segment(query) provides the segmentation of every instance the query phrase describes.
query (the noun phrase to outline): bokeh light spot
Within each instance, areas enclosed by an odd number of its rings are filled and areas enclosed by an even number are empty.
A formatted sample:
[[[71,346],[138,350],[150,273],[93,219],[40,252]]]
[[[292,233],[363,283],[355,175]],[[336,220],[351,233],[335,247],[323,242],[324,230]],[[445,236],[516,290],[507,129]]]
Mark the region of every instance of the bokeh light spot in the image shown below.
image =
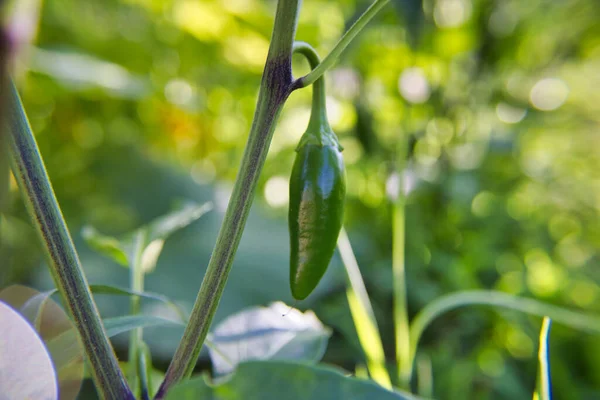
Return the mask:
[[[533,249],[528,252],[525,257],[525,263],[527,266],[527,284],[532,293],[538,296],[543,297],[550,296],[556,293],[564,281],[564,273],[554,264],[543,250],[539,249]]]
[[[472,11],[471,1],[467,0],[437,0],[434,10],[434,19],[437,26],[444,28],[451,28],[460,26],[470,18]]]
[[[272,176],[267,182],[264,189],[264,195],[267,202],[271,207],[278,208],[283,207],[287,205],[289,201],[289,180],[282,176]]]
[[[505,123],[510,124],[514,124],[519,122],[523,120],[527,113],[526,109],[515,107],[503,102],[499,102],[496,107],[496,114],[499,120]]]
[[[418,104],[426,102],[429,98],[430,94],[430,87],[428,81],[421,68],[409,68],[404,70],[400,76],[398,86],[401,95],[408,101],[412,103]]]
[[[532,105],[536,108],[543,111],[551,111],[560,107],[566,100],[569,93],[569,89],[565,82],[559,79],[553,78],[547,78],[539,81],[534,85],[530,92],[530,100]]]

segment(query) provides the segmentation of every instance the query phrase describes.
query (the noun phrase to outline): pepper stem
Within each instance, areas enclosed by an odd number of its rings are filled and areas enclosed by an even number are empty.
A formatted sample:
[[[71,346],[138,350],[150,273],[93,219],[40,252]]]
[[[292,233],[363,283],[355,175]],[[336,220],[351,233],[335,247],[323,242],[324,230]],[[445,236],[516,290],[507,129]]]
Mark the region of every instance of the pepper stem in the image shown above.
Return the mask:
[[[316,138],[319,144],[323,145],[330,144],[334,144],[340,148],[337,138],[329,125],[326,108],[326,93],[324,77],[322,76],[314,82],[313,87],[312,104],[311,115],[306,133]],[[306,42],[296,41],[293,45],[293,52],[301,54],[306,57],[312,70],[314,70],[320,63],[320,57],[314,48]],[[300,147],[308,140],[313,138],[302,138],[299,147]]]

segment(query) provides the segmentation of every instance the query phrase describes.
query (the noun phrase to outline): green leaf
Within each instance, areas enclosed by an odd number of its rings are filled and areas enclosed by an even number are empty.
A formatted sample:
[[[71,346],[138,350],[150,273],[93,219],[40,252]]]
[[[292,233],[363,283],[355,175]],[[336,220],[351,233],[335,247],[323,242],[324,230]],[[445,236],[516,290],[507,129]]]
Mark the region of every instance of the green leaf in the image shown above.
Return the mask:
[[[4,303],[0,301],[0,372],[0,387],[2,391],[2,398],[11,399],[29,399],[52,400],[58,398],[57,377],[49,354],[42,341],[27,320],[10,307]]]
[[[102,234],[93,227],[91,226],[85,226],[81,232],[82,237],[90,247],[99,253],[109,258],[122,266],[127,267],[129,264],[127,253],[126,246],[116,238]]]
[[[195,378],[176,386],[168,392],[166,400],[195,400],[200,398],[208,400],[232,400],[236,399],[253,400],[322,400],[341,399],[348,400],[369,399],[386,400],[419,399],[414,396],[405,393],[391,392],[370,381],[345,376],[343,371],[330,367],[316,366],[280,361],[251,361],[239,365],[235,373],[226,379],[209,383],[206,377]]]
[[[310,312],[303,313],[280,302],[276,302],[267,307],[252,307],[230,316],[220,323],[209,336],[207,343],[215,375],[222,375],[232,372],[240,363],[251,360],[302,360],[310,362],[318,362],[324,354],[331,331],[320,322],[314,313]]]
[[[549,317],[544,317],[540,334],[539,350],[538,352],[539,366],[537,387],[532,400],[552,400],[551,373],[550,369],[549,348],[549,335],[552,321]]]
[[[157,218],[149,223],[119,238],[104,235],[91,226],[83,227],[82,236],[91,248],[125,267],[130,267],[134,261],[133,248],[134,237],[142,232],[144,237],[142,245],[143,251],[141,259],[141,268],[146,273],[151,272],[154,268],[161,253],[166,239],[177,231],[186,227],[212,209],[212,203],[199,204],[188,202],[174,211]]]

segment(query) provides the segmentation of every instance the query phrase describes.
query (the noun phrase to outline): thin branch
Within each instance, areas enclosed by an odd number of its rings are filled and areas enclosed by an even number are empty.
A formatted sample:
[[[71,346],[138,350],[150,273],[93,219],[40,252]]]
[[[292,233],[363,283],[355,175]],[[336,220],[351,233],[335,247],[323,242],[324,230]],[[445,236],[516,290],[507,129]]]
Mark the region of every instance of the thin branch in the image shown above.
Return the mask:
[[[355,22],[340,39],[329,54],[324,58],[322,62],[307,75],[298,79],[297,85],[300,87],[305,87],[311,85],[329,69],[333,66],[338,59],[340,55],[352,41],[365,27],[368,23],[390,0],[376,0],[369,7]]]

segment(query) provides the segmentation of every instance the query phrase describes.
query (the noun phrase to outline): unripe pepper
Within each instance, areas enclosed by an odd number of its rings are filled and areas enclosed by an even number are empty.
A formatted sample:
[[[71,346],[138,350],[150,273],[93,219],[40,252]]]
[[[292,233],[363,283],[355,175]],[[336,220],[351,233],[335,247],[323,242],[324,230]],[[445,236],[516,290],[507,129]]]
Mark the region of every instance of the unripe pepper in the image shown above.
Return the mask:
[[[325,91],[322,77],[313,84],[313,102],[310,122],[296,150],[297,154],[293,167],[290,182],[289,227],[291,252],[290,259],[290,284],[293,297],[298,300],[303,300],[313,291],[326,271],[334,252],[343,220],[346,188],[344,163],[339,142],[328,124],[325,106]],[[315,58],[311,58],[304,48],[296,49],[307,55],[313,68]],[[311,54],[316,58],[316,53]]]

